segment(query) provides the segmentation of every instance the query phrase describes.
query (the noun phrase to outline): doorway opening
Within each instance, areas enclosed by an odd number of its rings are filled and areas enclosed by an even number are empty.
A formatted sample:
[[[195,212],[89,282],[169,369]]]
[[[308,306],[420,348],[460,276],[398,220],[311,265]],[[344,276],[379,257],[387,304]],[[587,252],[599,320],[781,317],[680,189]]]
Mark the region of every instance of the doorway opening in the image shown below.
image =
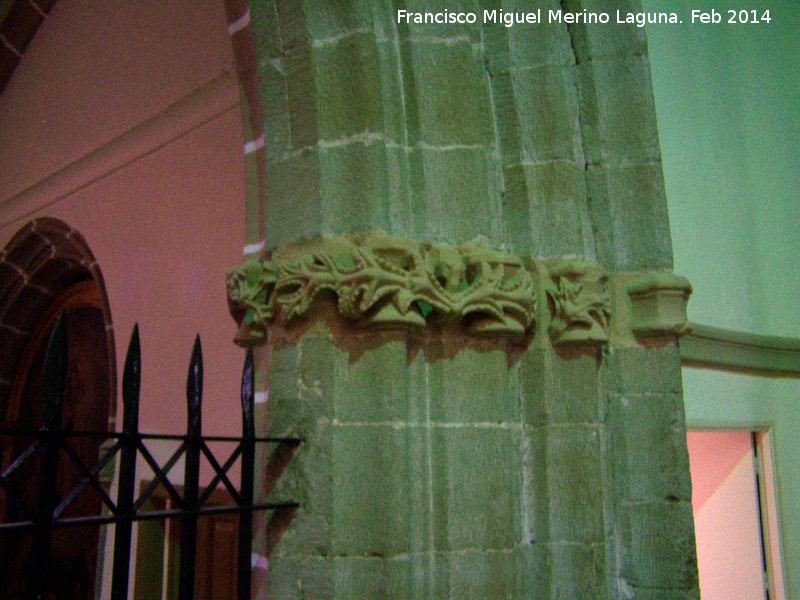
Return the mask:
[[[720,600],[734,598],[741,600],[785,600],[774,478],[772,441],[769,431],[732,430],[728,431],[689,431],[687,435],[693,494],[693,505],[701,595],[704,600]]]

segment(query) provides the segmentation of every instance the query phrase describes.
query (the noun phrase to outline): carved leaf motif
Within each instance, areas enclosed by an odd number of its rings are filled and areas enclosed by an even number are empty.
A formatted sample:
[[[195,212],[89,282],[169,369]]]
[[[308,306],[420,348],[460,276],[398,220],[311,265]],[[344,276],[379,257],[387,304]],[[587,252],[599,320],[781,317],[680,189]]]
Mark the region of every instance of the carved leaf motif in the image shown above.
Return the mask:
[[[252,261],[242,266],[231,270],[227,279],[228,302],[234,316],[239,315],[238,319],[254,327],[254,332],[264,328],[274,316],[274,296],[273,292],[277,279],[277,271],[257,261]]]
[[[341,239],[319,241],[309,253],[287,253],[288,259],[246,265],[230,271],[228,279],[228,294],[232,312],[248,325],[265,328],[277,317],[286,322],[308,316],[316,300],[329,294],[335,297],[340,316],[366,326],[422,327],[428,324],[460,324],[476,334],[520,334],[535,324],[536,302],[532,277],[518,259],[477,246],[455,247],[436,247],[374,235],[365,240]]]
[[[579,280],[571,281],[568,277],[557,277],[555,288],[547,288],[547,294],[552,303],[552,318],[549,331],[553,343],[592,341],[607,341],[610,315],[610,299],[605,287],[603,278],[587,283]]]

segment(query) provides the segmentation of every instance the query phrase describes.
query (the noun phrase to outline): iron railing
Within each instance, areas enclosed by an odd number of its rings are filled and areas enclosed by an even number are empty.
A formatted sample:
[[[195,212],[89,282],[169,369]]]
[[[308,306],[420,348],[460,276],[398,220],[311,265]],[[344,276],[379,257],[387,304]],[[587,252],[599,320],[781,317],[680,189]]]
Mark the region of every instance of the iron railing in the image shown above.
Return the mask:
[[[0,534],[13,530],[27,531],[32,538],[27,563],[27,590],[23,597],[31,600],[52,597],[54,584],[48,577],[51,539],[54,529],[115,524],[111,593],[111,600],[125,600],[128,594],[133,523],[148,519],[178,518],[181,523],[179,600],[191,600],[194,594],[197,524],[198,517],[215,513],[238,513],[238,600],[251,600],[253,511],[272,510],[265,535],[269,546],[279,537],[299,505],[294,502],[254,502],[254,486],[256,443],[269,443],[277,445],[266,466],[265,488],[273,485],[301,442],[295,438],[256,437],[254,418],[254,373],[252,347],[247,350],[241,385],[242,437],[204,436],[201,432],[201,406],[203,375],[202,356],[199,335],[195,340],[187,381],[188,424],[186,435],[155,435],[139,433],[139,401],[141,357],[138,328],[134,327],[127,353],[122,382],[123,416],[121,432],[65,431],[62,427],[63,400],[67,373],[67,350],[64,314],[57,321],[49,341],[45,362],[45,422],[39,430],[0,429],[0,438],[32,440],[23,451],[11,459],[0,475],[0,495],[5,494],[6,506],[19,491],[9,480],[28,462],[36,463],[36,499],[29,520],[0,523]],[[65,512],[86,488],[92,488],[106,508],[105,514],[86,516],[66,516]],[[107,441],[95,464],[87,466],[69,441],[76,438],[92,438]],[[82,480],[61,498],[56,485],[61,460],[69,461],[82,475]],[[144,444],[148,439],[180,443],[162,468]],[[115,502],[101,483],[100,475],[115,459],[119,460],[117,497]],[[142,458],[153,471],[154,478],[137,496],[135,488],[137,457]],[[147,510],[145,506],[158,488],[166,490],[174,508],[166,510]],[[236,447],[222,465],[209,448],[208,442],[234,442]],[[206,502],[221,483],[234,501],[228,506],[211,506]],[[182,456],[185,462],[182,494],[169,478],[169,473]],[[201,456],[212,466],[214,476],[203,492],[199,485]],[[230,480],[228,472],[240,458],[241,481],[238,489]],[[265,498],[270,489],[264,489],[262,493]]]

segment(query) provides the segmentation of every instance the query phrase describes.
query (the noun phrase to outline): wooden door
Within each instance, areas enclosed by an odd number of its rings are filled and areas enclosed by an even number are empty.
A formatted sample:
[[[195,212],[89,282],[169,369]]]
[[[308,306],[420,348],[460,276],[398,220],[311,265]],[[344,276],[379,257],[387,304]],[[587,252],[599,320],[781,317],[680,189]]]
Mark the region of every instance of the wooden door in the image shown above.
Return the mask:
[[[111,404],[108,350],[104,319],[93,283],[86,282],[72,288],[58,299],[33,335],[22,359],[9,404],[3,414],[4,426],[30,430],[39,428],[44,422],[44,361],[49,333],[55,320],[55,313],[65,309],[68,349],[68,374],[63,407],[63,427],[65,431],[107,431]],[[99,527],[56,529],[52,538],[48,581],[53,592],[48,597],[60,600],[93,600],[95,596],[95,578],[98,557]],[[0,600],[19,598],[24,593],[28,578],[28,556],[31,544],[31,534],[23,532],[6,532],[0,539]],[[9,482],[15,492],[16,499],[6,498],[0,509],[0,518],[7,522],[30,520],[35,501],[38,460],[32,457]],[[57,487],[60,500],[82,479],[80,468],[62,451],[60,455]],[[88,487],[65,512],[65,516],[86,516],[99,514],[101,507],[100,496]],[[85,465],[92,468],[97,461],[102,440],[97,438],[73,438],[68,441]],[[31,438],[4,439],[2,443],[2,469],[29,445]]]
[[[234,513],[222,513],[202,516],[198,520],[196,545],[195,600],[233,600],[237,599],[238,515]],[[180,549],[181,532],[180,519],[171,519],[164,521],[144,521],[139,524],[135,592],[135,600],[177,600],[179,587]],[[171,507],[170,499],[162,486],[153,493],[148,508],[155,510],[165,510]],[[233,504],[233,500],[224,489],[216,489],[210,496],[207,506],[225,506]],[[182,493],[182,486],[176,486],[178,492]],[[146,487],[150,482],[143,482],[142,487]]]

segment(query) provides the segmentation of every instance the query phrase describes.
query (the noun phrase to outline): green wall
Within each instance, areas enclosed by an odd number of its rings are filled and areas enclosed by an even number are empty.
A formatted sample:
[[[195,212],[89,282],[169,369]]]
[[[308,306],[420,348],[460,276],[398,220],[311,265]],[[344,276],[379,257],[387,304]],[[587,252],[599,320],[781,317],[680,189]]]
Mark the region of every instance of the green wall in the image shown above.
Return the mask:
[[[800,174],[796,162],[800,152],[800,13],[795,0],[750,3],[747,8],[770,9],[771,22],[755,25],[689,24],[692,9],[709,10],[713,7],[725,17],[729,8],[741,8],[740,3],[672,0],[646,0],[644,10],[674,10],[685,16],[683,25],[648,25],[649,50],[674,250],[674,269],[691,280],[695,291],[689,306],[691,321],[758,334],[800,337],[800,315],[798,265],[800,258]],[[800,381],[770,379],[685,368],[683,375],[687,421],[690,426],[733,427],[771,426],[776,445],[778,487],[789,598],[800,592],[800,513],[796,500],[800,495],[800,431],[795,407],[800,396]]]
[[[683,25],[651,25],[647,31],[674,250],[674,270],[690,278],[696,290],[689,308],[691,320],[706,324],[756,333],[800,337],[797,266],[800,259],[800,176],[795,159],[800,153],[800,15],[796,1],[756,2],[752,6],[770,7],[771,22],[754,25],[701,25],[688,23],[692,8],[701,9],[712,4],[703,1],[650,0],[644,3],[648,10],[658,10],[668,5],[685,17]],[[742,3],[717,2],[713,4],[724,16],[727,3],[737,7]]]

